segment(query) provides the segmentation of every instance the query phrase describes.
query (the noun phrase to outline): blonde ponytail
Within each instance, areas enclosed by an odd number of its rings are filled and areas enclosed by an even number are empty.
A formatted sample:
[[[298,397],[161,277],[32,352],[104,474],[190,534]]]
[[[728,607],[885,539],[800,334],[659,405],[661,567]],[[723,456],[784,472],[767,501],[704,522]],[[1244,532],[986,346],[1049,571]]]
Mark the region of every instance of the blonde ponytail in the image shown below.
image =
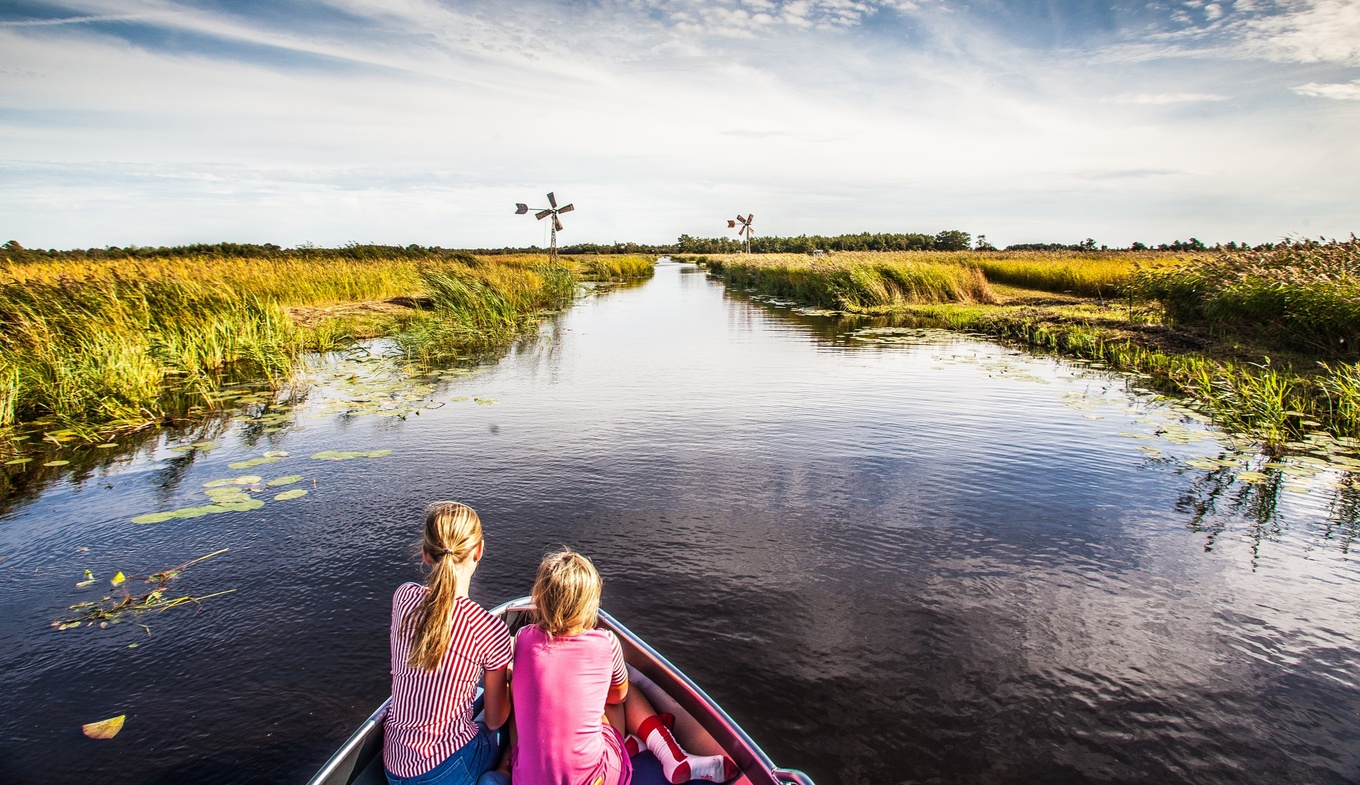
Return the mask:
[[[404,622],[405,631],[413,636],[408,662],[411,667],[431,672],[438,667],[450,644],[452,634],[451,617],[457,594],[457,567],[469,558],[482,538],[482,527],[477,513],[465,505],[454,502],[440,502],[429,506],[426,517],[421,551],[433,566],[425,585],[428,590],[425,597]]]

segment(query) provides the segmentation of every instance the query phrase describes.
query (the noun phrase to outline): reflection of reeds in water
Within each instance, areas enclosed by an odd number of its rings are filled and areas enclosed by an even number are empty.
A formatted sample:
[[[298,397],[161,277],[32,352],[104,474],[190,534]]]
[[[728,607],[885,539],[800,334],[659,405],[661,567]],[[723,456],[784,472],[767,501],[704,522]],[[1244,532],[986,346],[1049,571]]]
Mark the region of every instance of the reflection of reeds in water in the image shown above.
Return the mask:
[[[764,293],[796,300],[820,307],[854,311],[867,311],[910,304],[947,302],[990,303],[996,301],[981,271],[975,267],[954,263],[918,260],[911,254],[849,252],[819,259],[797,254],[739,255],[707,258],[708,266],[732,285],[755,288]]]
[[[172,411],[185,391],[207,408],[223,371],[262,376],[280,384],[290,376],[303,350],[335,348],[352,334],[343,318],[299,327],[287,314],[287,307],[329,305],[404,297],[434,305],[381,323],[383,329],[407,328],[398,342],[413,355],[443,356],[486,347],[519,334],[542,309],[560,307],[574,292],[575,276],[565,265],[549,265],[545,257],[457,257],[352,259],[313,250],[304,257],[239,258],[210,256],[161,259],[22,261],[0,269],[0,427],[44,415],[65,422],[128,426],[159,419]]]

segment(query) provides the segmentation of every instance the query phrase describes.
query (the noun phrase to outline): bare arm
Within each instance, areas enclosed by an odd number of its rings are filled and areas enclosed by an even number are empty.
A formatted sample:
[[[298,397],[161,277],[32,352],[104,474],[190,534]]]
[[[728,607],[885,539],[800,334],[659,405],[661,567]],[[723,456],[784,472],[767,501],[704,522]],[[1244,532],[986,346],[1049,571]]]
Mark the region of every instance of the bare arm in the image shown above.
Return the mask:
[[[489,729],[495,730],[504,725],[510,713],[511,705],[511,695],[509,687],[509,675],[508,668],[486,671],[484,685],[484,721]]]
[[[611,686],[609,689],[606,700],[606,705],[620,704],[624,702],[629,692],[629,683],[626,679],[622,684]]]

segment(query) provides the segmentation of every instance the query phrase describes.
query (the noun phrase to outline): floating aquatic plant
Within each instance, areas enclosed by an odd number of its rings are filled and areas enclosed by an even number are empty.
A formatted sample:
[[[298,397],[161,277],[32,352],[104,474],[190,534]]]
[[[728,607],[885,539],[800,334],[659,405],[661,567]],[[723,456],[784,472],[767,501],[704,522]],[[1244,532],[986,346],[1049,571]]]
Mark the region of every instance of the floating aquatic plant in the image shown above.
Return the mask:
[[[73,616],[52,622],[51,626],[59,630],[73,629],[83,625],[104,627],[120,623],[125,617],[151,611],[159,612],[191,603],[196,604],[204,600],[232,593],[236,589],[232,589],[196,597],[188,595],[172,596],[168,594],[167,584],[180,576],[192,565],[227,552],[229,548],[223,548],[168,569],[153,573],[145,578],[126,579],[118,584],[123,590],[120,595],[116,592],[99,600],[74,604],[68,609],[75,612]],[[136,580],[152,588],[139,594],[134,594],[127,589],[127,580]],[[91,571],[85,570],[86,575],[92,579]]]

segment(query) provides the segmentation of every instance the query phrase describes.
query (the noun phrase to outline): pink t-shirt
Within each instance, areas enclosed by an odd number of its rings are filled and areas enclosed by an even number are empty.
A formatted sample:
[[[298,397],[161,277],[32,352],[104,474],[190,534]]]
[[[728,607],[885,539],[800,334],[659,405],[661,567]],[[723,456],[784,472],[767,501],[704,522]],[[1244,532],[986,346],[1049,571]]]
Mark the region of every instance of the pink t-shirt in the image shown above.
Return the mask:
[[[399,777],[414,777],[432,770],[478,734],[472,713],[475,690],[485,671],[502,669],[510,662],[512,642],[505,624],[467,597],[457,597],[449,620],[452,628],[449,648],[433,672],[410,667],[407,662],[412,642],[410,631],[403,624],[429,591],[419,584],[407,583],[398,588],[393,597],[390,639],[392,702],[385,722],[384,763],[386,770]]]
[[[619,640],[610,630],[591,630],[570,636],[549,636],[535,625],[520,629],[515,638],[512,688],[518,744],[513,760],[512,780],[517,785],[629,785],[632,767],[620,735],[602,719],[609,688],[628,681]]]

